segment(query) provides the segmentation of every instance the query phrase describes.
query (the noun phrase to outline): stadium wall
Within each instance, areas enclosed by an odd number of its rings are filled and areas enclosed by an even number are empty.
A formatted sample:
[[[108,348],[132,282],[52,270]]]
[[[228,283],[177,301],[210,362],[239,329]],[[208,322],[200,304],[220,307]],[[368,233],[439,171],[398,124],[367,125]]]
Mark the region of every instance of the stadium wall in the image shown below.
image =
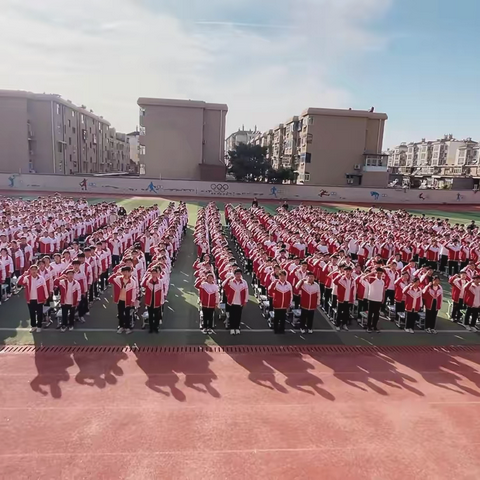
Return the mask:
[[[179,180],[160,180],[132,177],[109,177],[48,175],[34,174],[0,174],[0,189],[5,195],[9,192],[34,193],[56,192],[73,194],[106,195],[116,196],[123,195],[137,196],[182,197],[227,198],[251,200],[254,196],[260,200],[319,201],[341,203],[424,204],[480,204],[480,195],[473,191],[381,189],[346,187],[329,187],[290,185],[278,185],[251,183],[189,181]]]

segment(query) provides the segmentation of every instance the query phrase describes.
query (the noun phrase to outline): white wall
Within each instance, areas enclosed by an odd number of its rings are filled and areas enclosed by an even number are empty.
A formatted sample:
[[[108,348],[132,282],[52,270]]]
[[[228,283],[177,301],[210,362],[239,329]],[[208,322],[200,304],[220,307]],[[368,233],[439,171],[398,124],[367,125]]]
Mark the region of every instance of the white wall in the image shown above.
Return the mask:
[[[440,190],[416,190],[357,188],[340,187],[336,188],[294,185],[275,185],[227,182],[211,182],[146,179],[148,178],[75,176],[27,174],[0,174],[0,191],[5,195],[16,192],[33,195],[38,192],[60,192],[72,194],[110,195],[114,197],[119,195],[144,196],[161,196],[220,198],[231,199],[251,199],[255,197],[266,200],[285,199],[297,201],[318,201],[340,203],[345,202],[373,204],[378,203],[403,204],[480,204],[480,194],[469,190],[456,191]],[[86,191],[80,184],[86,179]]]

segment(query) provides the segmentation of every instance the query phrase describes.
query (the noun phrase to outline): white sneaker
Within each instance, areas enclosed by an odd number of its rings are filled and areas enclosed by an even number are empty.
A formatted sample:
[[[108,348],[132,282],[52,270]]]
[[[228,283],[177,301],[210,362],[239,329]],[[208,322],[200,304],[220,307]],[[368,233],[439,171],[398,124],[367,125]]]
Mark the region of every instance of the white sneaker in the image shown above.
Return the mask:
[[[349,331],[349,330],[347,326],[348,325],[343,325],[343,327],[342,327],[344,331]]]
[[[413,329],[409,329],[409,333],[412,334],[414,334],[415,333]]]
[[[126,329],[125,332],[126,334],[130,334],[134,332],[133,331],[132,329]]]
[[[82,315],[82,317],[79,317],[79,322],[81,323],[85,323],[85,319]]]
[[[303,334],[307,333],[306,332],[306,330],[302,328],[301,330],[300,328],[300,332]]]
[[[309,329],[308,332],[309,334],[313,334],[313,330],[311,329]]]
[[[428,328],[426,330],[425,328],[425,332],[428,334],[431,334],[432,333],[430,329]]]
[[[69,331],[73,331],[74,329],[73,325],[72,327],[71,325],[69,328]]]
[[[213,334],[214,333],[213,329],[208,329],[208,334]]]
[[[238,335],[242,334],[240,333],[242,332],[238,329],[234,332]]]
[[[86,316],[90,316],[90,312],[88,312],[90,311],[86,312]]]
[[[233,329],[231,329],[230,332],[231,335],[235,335],[236,333],[237,332]]]
[[[476,332],[478,331],[477,327],[473,326],[471,326],[470,329],[472,332]]]
[[[404,327],[404,331],[408,333],[409,333],[409,329],[405,328]]]
[[[435,334],[437,334],[437,331],[435,329],[431,329],[430,332],[430,333]]]
[[[35,327],[31,327],[30,329],[30,333],[33,333],[37,331],[37,328]]]
[[[336,331],[340,331],[341,330],[340,326],[337,326],[336,329]]]
[[[117,330],[117,334],[121,334],[124,333],[124,329],[122,328],[118,328]]]
[[[37,327],[36,330],[37,333],[39,333],[43,330],[42,329],[41,327]]]
[[[203,330],[202,328],[202,333],[205,334],[209,333],[208,332],[208,331],[205,327]]]
[[[465,328],[468,332],[469,331],[471,330],[471,327],[468,325],[466,325]]]

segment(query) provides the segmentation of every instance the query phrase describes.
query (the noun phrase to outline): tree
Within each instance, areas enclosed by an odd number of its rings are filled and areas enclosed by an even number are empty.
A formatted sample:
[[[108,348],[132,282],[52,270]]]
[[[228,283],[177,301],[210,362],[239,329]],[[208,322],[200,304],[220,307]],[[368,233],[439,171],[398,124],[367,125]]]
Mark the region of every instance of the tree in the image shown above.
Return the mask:
[[[296,180],[297,173],[291,168],[287,168],[281,167],[276,170],[272,168],[268,169],[267,176],[268,183],[273,183],[280,184],[286,182],[292,182]]]
[[[267,148],[256,145],[249,145],[241,143],[228,152],[229,157],[228,162],[228,173],[234,176],[237,181],[244,181],[248,182],[261,181],[265,181],[267,172],[269,169],[270,165],[266,158]]]

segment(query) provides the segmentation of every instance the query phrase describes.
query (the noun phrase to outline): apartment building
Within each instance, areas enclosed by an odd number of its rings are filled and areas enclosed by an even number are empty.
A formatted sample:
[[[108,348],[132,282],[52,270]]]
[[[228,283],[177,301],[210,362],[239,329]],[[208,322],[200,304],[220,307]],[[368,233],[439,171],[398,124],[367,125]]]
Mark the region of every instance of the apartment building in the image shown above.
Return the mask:
[[[140,140],[139,151],[140,163],[145,166],[145,173],[148,178],[156,178],[219,181],[225,180],[226,176],[225,155],[225,123],[228,110],[227,105],[208,103],[201,101],[162,99],[156,98],[139,98],[137,102],[140,108]]]
[[[118,171],[125,171],[110,168],[107,161],[108,156],[110,123],[84,106],[78,106],[56,94],[39,94],[23,91],[0,90],[0,172],[78,174],[104,173]]]
[[[403,143],[398,146],[388,151],[388,166],[396,167],[406,166],[408,153],[409,148],[406,143]]]
[[[379,187],[386,186],[388,181],[388,155],[382,153],[385,122],[388,118],[386,114],[372,111],[313,108],[308,108],[301,115],[292,117],[275,128],[255,137],[252,141],[268,148],[267,158],[271,160],[273,168],[293,166],[297,175],[297,183],[301,184],[330,186],[359,185],[371,187]]]
[[[419,142],[412,142],[407,145],[407,162],[397,164],[395,156],[391,154],[389,158],[389,169],[391,174],[405,177],[400,179],[403,183],[405,178],[410,185],[439,186],[455,186],[461,188],[478,183],[476,176],[480,177],[479,154],[479,143],[469,138],[457,141],[452,134],[448,134],[436,140],[428,141],[424,138]],[[403,143],[391,151],[394,152],[407,144]]]
[[[254,130],[245,130],[243,125],[242,128],[231,134],[226,140],[226,146],[225,151],[227,152],[233,149],[241,143],[247,144],[252,143],[252,141],[259,133],[256,129],[256,125]]]

